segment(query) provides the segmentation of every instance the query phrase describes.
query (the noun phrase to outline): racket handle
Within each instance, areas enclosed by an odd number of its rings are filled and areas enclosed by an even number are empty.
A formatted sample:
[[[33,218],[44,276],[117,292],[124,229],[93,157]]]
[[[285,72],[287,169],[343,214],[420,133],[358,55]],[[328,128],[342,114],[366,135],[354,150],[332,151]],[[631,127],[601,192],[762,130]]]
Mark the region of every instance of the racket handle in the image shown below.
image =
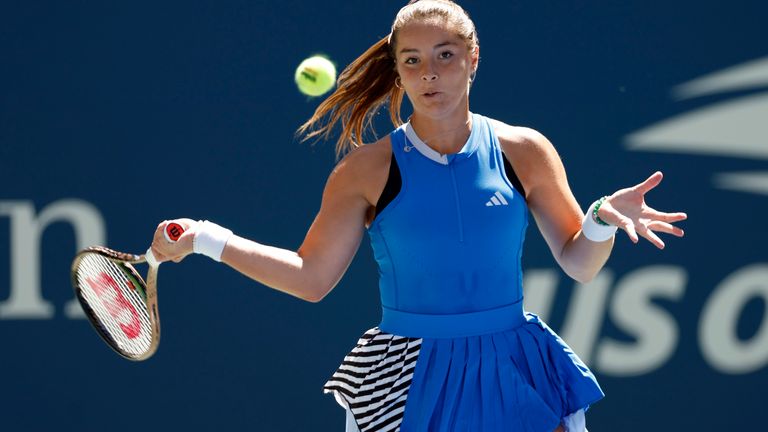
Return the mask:
[[[175,243],[185,231],[183,227],[180,224],[171,222],[167,225],[163,231],[164,236],[167,241],[171,243]],[[152,267],[158,267],[160,263],[157,260],[152,251],[151,246],[145,254],[145,259],[147,263]]]
[[[165,226],[163,233],[166,240],[171,243],[175,243],[181,236],[185,230],[181,225],[177,223],[172,222]]]

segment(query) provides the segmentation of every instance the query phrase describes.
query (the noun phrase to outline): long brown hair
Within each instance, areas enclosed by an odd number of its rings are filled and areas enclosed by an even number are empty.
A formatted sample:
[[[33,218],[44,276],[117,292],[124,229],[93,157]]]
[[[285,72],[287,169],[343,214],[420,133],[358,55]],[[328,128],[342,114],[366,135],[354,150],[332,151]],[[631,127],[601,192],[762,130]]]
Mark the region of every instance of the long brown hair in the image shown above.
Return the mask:
[[[404,90],[396,85],[397,74],[395,51],[398,31],[406,25],[417,20],[436,20],[449,25],[465,41],[470,49],[475,49],[479,44],[474,24],[467,13],[457,4],[449,0],[412,0],[399,11],[393,23],[390,34],[377,42],[346,67],[338,77],[336,90],[320,104],[310,119],[305,122],[296,132],[306,140],[316,137],[325,139],[329,138],[335,125],[341,121],[342,130],[335,147],[337,159],[356,147],[363,145],[363,134],[367,131],[374,132],[371,125],[373,117],[384,104],[388,104],[390,120],[396,128],[403,124],[400,112]]]

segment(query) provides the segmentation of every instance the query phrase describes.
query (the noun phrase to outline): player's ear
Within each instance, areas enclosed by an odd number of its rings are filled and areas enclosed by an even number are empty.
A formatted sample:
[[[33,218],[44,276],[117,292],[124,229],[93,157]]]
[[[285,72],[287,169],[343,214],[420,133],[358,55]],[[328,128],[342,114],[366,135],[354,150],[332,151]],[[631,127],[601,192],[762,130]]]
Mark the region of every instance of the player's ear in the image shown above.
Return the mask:
[[[470,85],[474,82],[476,75],[479,62],[479,46],[476,45],[475,47],[471,48],[470,53],[470,60],[471,68],[469,77],[469,81]]]

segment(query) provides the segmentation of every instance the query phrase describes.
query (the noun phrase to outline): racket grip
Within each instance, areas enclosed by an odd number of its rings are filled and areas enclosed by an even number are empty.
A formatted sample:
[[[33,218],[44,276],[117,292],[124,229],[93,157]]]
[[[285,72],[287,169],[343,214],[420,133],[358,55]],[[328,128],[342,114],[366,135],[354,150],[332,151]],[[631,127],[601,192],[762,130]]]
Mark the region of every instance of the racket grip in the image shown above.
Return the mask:
[[[170,243],[175,243],[185,231],[183,227],[180,224],[171,222],[167,225],[163,231],[164,236],[166,240]],[[145,255],[145,259],[147,263],[152,267],[158,267],[160,263],[158,261],[154,255],[150,246]]]
[[[163,233],[166,240],[171,243],[175,243],[181,236],[185,230],[181,225],[177,223],[172,222],[165,226]]]

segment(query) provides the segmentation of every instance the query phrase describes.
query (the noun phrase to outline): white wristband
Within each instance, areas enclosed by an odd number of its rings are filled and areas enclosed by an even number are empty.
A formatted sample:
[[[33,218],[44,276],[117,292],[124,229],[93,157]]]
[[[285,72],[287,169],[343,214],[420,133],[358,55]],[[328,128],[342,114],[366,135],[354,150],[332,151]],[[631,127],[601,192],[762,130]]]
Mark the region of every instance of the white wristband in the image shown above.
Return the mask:
[[[595,201],[589,208],[582,222],[582,232],[587,239],[594,242],[603,242],[612,238],[615,234],[618,228],[617,226],[611,225],[606,226],[598,224],[593,218],[593,212],[597,201]]]
[[[160,263],[158,262],[153,253],[151,247],[150,247],[145,254],[145,261],[149,266],[154,267],[158,267]]]
[[[199,221],[196,230],[193,240],[193,252],[205,255],[216,261],[220,262],[222,253],[229,239],[233,234],[233,232],[216,224],[206,220],[207,221]]]

